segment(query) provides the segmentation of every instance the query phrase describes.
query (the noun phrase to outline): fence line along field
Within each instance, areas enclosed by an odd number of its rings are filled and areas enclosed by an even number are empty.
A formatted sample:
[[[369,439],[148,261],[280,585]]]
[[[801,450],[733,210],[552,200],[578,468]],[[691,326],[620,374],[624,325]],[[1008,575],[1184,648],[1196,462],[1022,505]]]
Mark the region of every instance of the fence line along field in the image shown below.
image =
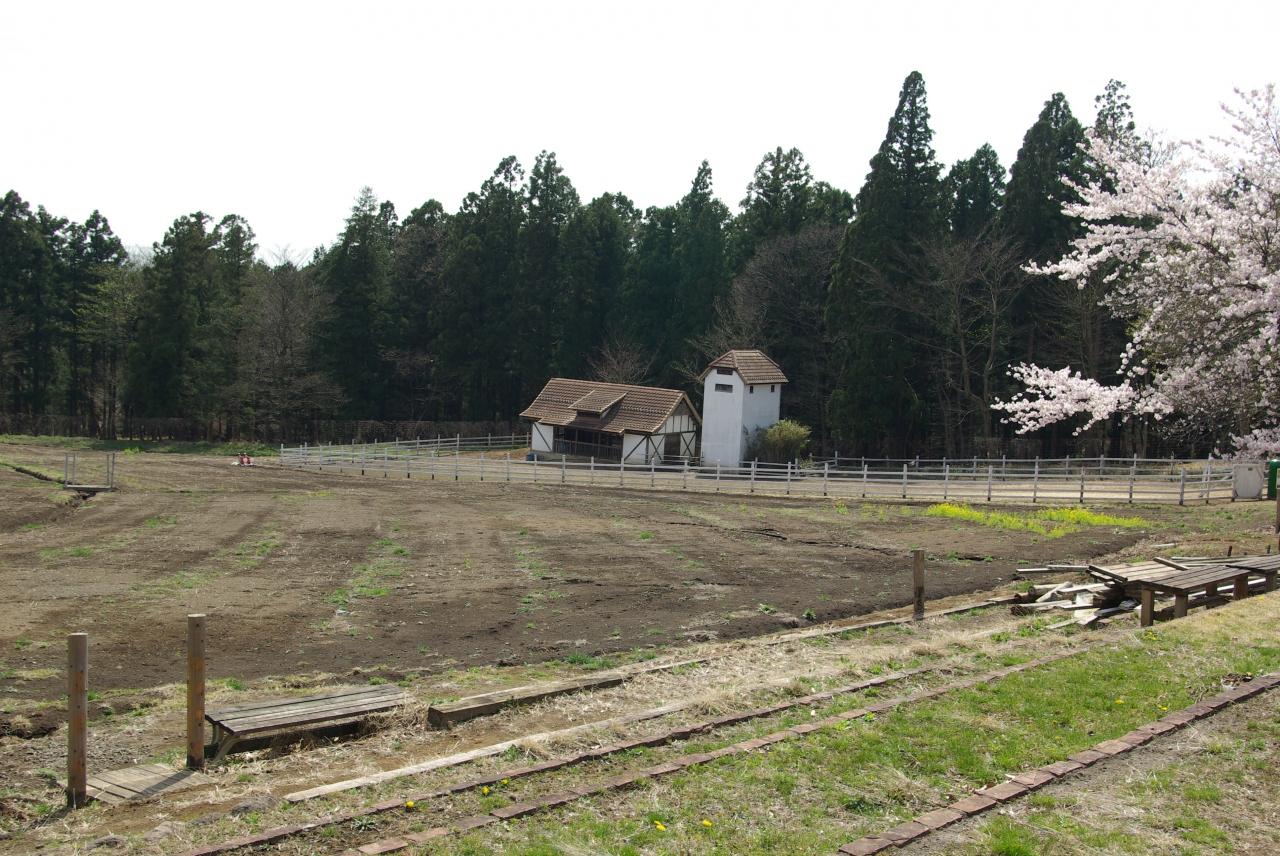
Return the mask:
[[[1087,457],[1052,459],[969,458],[945,459],[891,459],[834,457],[801,463],[768,464],[755,461],[736,467],[692,463],[688,458],[642,463],[575,458],[557,454],[525,455],[529,435],[494,436],[280,447],[280,460],[285,466],[408,478],[594,485],[686,491],[856,498],[963,500],[974,502],[1083,503],[1178,503],[1235,500],[1238,490],[1235,465],[1209,459],[1193,460]],[[1262,472],[1263,464],[1250,465]]]

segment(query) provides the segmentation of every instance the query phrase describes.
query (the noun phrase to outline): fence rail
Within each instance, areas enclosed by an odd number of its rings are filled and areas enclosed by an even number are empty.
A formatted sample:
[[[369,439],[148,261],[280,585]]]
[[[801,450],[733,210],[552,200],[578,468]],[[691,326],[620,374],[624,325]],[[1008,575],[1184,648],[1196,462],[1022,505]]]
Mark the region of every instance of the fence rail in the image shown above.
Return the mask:
[[[508,450],[528,446],[528,435],[514,435],[281,448],[280,461],[285,466],[390,478],[517,482],[647,488],[669,490],[843,498],[887,498],[943,501],[1028,503],[1175,503],[1235,501],[1232,465],[1221,461],[1118,458],[1012,459],[832,459],[800,464],[699,465],[686,461],[668,464],[630,464],[615,461],[571,460],[562,455],[553,460],[514,460]]]

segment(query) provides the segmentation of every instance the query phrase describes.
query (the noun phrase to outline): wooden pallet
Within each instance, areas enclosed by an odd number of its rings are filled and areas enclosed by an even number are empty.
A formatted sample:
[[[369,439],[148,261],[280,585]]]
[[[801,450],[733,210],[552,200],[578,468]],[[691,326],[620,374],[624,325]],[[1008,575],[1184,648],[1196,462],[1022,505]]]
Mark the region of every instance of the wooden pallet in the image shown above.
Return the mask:
[[[98,773],[88,778],[86,791],[89,798],[113,805],[148,799],[163,794],[212,783],[213,779],[201,773],[185,769],[174,769],[160,765],[149,764]]]

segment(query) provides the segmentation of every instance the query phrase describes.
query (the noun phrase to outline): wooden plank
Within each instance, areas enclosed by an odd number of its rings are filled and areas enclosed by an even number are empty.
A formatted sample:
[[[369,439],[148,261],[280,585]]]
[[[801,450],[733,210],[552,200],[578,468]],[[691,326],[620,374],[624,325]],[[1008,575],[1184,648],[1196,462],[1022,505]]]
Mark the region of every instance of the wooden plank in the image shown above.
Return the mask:
[[[329,691],[312,695],[271,699],[237,705],[220,707],[206,712],[207,717],[228,717],[244,711],[261,711],[274,707],[280,707],[303,704],[313,701],[321,701],[341,697],[357,697],[405,694],[403,689],[393,685],[381,685],[379,686],[353,687],[339,687]]]
[[[340,696],[329,699],[310,699],[295,705],[274,705],[261,709],[245,709],[228,716],[223,716],[216,712],[206,714],[206,719],[234,731],[235,724],[267,716],[304,715],[315,711],[333,709],[344,706],[351,706],[367,704],[382,704],[395,706],[408,700],[408,693],[401,692],[395,695],[357,696]]]
[[[477,717],[491,714],[511,705],[531,703],[542,699],[589,689],[600,689],[620,685],[625,677],[615,672],[585,678],[544,684],[523,686],[465,698],[452,702],[433,705],[428,709],[428,719],[431,724],[438,727],[450,726]]]
[[[230,724],[221,722],[221,727],[235,735],[240,736],[270,731],[289,729],[325,722],[332,722],[394,709],[399,704],[389,703],[386,700],[355,705],[345,705],[333,708],[314,709],[300,714],[289,714],[283,713],[241,720],[235,720]]]

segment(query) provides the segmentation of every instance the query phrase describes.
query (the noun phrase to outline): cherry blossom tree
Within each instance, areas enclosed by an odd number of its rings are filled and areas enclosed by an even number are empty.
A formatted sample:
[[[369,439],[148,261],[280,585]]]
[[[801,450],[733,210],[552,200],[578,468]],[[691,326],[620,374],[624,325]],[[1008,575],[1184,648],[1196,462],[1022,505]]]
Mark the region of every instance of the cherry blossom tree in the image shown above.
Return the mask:
[[[1232,133],[1206,141],[1134,144],[1134,138],[1090,132],[1083,146],[1096,167],[1093,181],[1074,187],[1081,201],[1065,205],[1063,211],[1081,220],[1086,229],[1063,258],[1043,266],[1028,266],[1029,272],[1054,276],[1081,289],[1101,276],[1107,284],[1103,305],[1127,324],[1130,334],[1116,383],[1105,384],[1068,367],[1057,370],[1023,363],[1009,371],[1026,389],[996,406],[1022,433],[1081,416],[1077,433],[1101,421],[1144,414],[1157,419],[1185,420],[1199,434],[1230,442],[1238,456],[1258,456],[1280,451],[1280,194],[1280,119],[1273,85],[1261,90],[1237,91],[1238,105],[1224,107]]]

